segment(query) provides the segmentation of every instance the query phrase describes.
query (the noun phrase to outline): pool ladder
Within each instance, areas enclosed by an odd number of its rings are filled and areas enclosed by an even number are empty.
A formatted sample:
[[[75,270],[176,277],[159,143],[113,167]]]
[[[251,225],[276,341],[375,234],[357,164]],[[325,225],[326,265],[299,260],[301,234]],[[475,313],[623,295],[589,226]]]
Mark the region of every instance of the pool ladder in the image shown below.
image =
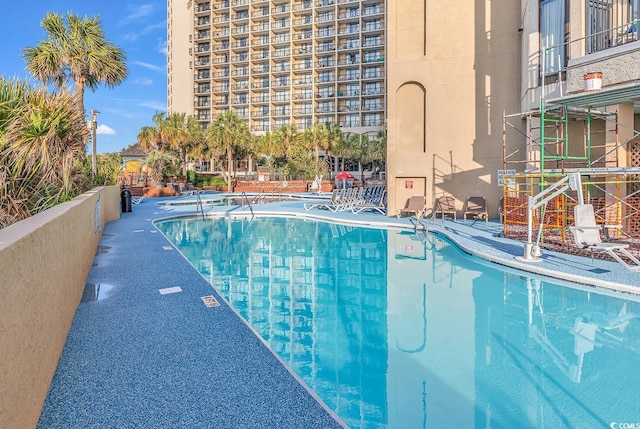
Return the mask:
[[[254,216],[253,208],[252,207],[252,202],[248,197],[246,193],[246,192],[243,191],[242,194],[242,205],[247,205],[251,213],[251,220],[253,220]],[[256,198],[261,198],[259,197],[263,194],[259,194]]]
[[[204,220],[205,219],[205,215],[203,207],[203,203],[200,196],[200,193],[196,192],[196,213],[198,213],[198,208],[199,208],[202,215],[202,219]]]
[[[437,216],[437,211],[434,210],[428,218],[411,218],[410,221],[414,226],[414,229],[417,230],[418,226],[421,226],[424,231],[428,232],[429,230],[429,225],[430,225],[434,223]]]

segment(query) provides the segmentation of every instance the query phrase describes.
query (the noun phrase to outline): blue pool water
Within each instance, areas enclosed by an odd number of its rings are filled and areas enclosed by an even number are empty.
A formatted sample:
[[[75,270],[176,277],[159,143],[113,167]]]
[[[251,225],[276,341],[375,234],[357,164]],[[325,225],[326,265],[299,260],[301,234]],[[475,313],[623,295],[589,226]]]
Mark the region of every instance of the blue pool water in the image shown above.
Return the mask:
[[[305,219],[267,218],[174,219],[157,223],[158,227],[310,388],[352,428],[586,428],[609,427],[611,423],[640,423],[637,394],[640,383],[640,304],[635,296],[588,290],[505,269],[466,255],[444,238],[411,231],[357,227]]]

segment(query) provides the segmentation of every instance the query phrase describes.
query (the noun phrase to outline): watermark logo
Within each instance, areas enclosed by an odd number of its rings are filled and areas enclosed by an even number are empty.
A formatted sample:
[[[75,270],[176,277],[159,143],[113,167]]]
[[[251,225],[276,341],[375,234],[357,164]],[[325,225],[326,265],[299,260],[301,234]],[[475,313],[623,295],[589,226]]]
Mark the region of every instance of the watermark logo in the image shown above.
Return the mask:
[[[622,423],[615,422],[611,422],[609,425],[611,429],[640,429],[640,423],[626,422],[620,422]]]

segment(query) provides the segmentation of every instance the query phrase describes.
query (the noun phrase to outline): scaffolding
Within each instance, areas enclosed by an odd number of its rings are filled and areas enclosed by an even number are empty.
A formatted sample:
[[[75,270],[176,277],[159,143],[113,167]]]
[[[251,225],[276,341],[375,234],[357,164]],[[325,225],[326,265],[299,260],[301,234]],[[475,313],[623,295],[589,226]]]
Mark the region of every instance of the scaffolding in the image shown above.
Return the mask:
[[[539,110],[513,114],[503,114],[503,196],[500,203],[504,234],[512,238],[525,240],[528,232],[528,200],[566,177],[570,173],[576,172],[580,174],[585,202],[593,204],[598,223],[607,226],[612,241],[628,243],[633,254],[640,255],[640,131],[623,128],[619,122],[617,113],[559,102],[546,104],[542,99]],[[576,254],[589,254],[600,257],[605,257],[577,247],[568,231],[568,226],[573,225],[573,206],[579,202],[577,192],[569,191],[559,195],[533,212],[533,225],[541,247]]]

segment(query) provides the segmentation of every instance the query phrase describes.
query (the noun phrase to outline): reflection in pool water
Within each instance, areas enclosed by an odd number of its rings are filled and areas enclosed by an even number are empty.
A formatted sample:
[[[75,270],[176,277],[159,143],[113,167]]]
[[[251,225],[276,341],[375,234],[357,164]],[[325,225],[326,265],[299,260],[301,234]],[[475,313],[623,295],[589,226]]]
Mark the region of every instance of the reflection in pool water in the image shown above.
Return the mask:
[[[634,297],[581,289],[512,271],[506,271],[461,253],[456,246],[436,236],[392,229],[365,228],[291,218],[221,219],[181,219],[159,222],[157,226],[306,383],[352,428],[363,428],[608,427],[611,422],[640,422],[640,413],[635,411],[637,387],[640,383],[640,306]]]

